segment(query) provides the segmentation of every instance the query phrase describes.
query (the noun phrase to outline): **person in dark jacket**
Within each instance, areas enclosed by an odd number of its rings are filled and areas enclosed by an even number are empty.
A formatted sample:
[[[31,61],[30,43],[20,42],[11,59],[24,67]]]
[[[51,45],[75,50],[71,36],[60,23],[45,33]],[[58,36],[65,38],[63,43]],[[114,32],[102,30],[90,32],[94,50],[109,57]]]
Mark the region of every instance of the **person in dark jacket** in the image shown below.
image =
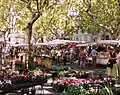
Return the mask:
[[[118,76],[118,67],[116,63],[117,63],[116,59],[117,61],[116,56],[116,52],[113,48],[109,50],[109,57],[107,65],[107,77],[111,77],[110,78],[112,77],[117,78]]]

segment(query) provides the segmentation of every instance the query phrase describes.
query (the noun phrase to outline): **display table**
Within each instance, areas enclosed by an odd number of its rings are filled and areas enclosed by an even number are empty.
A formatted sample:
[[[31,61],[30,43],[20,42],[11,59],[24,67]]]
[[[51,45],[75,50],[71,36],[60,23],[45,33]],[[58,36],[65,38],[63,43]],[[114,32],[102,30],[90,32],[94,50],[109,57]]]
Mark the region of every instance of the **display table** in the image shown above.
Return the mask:
[[[43,56],[35,56],[34,61],[35,62],[39,64],[42,64],[48,66],[46,67],[51,67],[52,66],[52,62],[51,57],[50,57],[46,55],[41,55]]]
[[[97,61],[98,64],[107,65],[108,59],[104,58],[98,58]]]
[[[26,63],[26,60],[28,60],[28,54],[26,53],[20,53],[18,54],[19,58],[19,61],[23,63]]]
[[[102,58],[98,57],[97,60],[97,64],[106,65],[108,61],[108,59],[106,58]],[[87,60],[88,63],[92,63],[92,57],[88,57]]]
[[[42,88],[45,82],[46,84],[47,82],[47,77],[41,77],[40,79],[30,80],[26,81],[28,82],[18,83],[20,82],[10,84],[8,87],[1,89],[0,90],[0,95],[10,93],[14,91],[26,89],[31,87],[35,87],[37,85],[41,85]]]

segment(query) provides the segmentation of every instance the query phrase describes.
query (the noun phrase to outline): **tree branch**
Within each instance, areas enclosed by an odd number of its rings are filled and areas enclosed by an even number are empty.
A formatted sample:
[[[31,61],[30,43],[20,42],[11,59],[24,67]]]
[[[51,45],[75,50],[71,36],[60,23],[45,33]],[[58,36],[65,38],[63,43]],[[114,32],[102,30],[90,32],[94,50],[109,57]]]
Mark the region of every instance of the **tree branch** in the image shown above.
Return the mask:
[[[85,12],[90,16],[92,21],[94,21],[94,15],[90,13],[91,7],[92,7],[91,0],[89,0],[91,1],[87,3],[89,3],[88,6],[88,7]]]
[[[39,13],[38,12],[32,20],[32,24],[33,23],[39,18],[41,14]]]
[[[29,0],[25,1],[27,0],[21,0],[22,2],[27,3],[28,3]]]
[[[118,0],[118,3],[120,7],[120,0]]]
[[[84,11],[88,13],[90,11],[91,7],[91,3],[90,2],[87,9],[88,10]]]
[[[55,30],[54,33],[51,28],[48,28],[53,35],[57,35],[56,34]]]
[[[39,9],[40,11],[39,6],[38,0],[34,0],[36,1],[36,5],[38,13],[39,13]]]
[[[30,0],[27,4],[27,7],[29,11],[30,11],[32,15],[34,14],[33,10],[31,6],[31,2]]]

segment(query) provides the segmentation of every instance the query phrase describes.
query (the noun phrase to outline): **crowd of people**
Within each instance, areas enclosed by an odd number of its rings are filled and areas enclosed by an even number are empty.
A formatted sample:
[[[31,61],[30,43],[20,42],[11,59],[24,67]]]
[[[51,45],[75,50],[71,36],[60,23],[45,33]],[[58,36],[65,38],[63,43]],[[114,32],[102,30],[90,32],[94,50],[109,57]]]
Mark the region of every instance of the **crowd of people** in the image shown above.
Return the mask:
[[[94,69],[96,68],[97,60],[97,59],[99,56],[101,51],[104,51],[107,57],[108,61],[106,64],[107,68],[107,76],[111,76],[118,77],[120,74],[120,53],[119,48],[117,49],[113,47],[109,46],[110,47],[96,46],[90,46],[74,47],[76,46],[72,47],[66,46],[61,47],[59,46],[60,47],[55,46],[57,47],[47,46],[44,46],[40,47],[34,47],[33,49],[33,53],[32,51],[33,56],[45,56],[47,55],[52,60],[52,64],[59,65],[66,65],[67,63],[72,64],[78,64],[79,68],[86,68],[87,58],[90,57],[92,58],[91,64]],[[9,52],[10,58],[15,59],[13,58],[18,58],[20,53],[26,52],[27,54],[27,48],[25,47],[13,47],[9,49]]]
[[[88,55],[88,53],[89,49],[87,49],[84,47],[80,48],[76,47],[69,48],[71,47],[58,47],[60,48],[56,47],[48,47],[44,46],[46,47],[36,47],[34,48],[32,53],[34,57],[35,56],[49,56],[52,60],[54,64],[60,65],[64,64],[65,66],[67,62],[70,62],[70,64],[78,63],[80,66],[83,66],[82,63],[85,64],[86,58]],[[13,47],[9,49],[9,55],[11,59],[16,58],[14,57],[18,58],[20,54],[20,53],[24,53],[26,52],[27,54],[27,49],[23,47]]]

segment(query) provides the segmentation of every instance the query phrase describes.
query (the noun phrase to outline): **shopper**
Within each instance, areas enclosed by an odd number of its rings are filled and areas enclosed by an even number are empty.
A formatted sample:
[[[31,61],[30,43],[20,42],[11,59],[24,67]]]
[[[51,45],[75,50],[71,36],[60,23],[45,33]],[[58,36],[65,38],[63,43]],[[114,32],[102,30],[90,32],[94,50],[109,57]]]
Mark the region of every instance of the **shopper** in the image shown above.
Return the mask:
[[[81,56],[80,61],[80,66],[81,68],[85,68],[86,60],[87,54],[85,48],[82,52],[80,58]]]
[[[116,53],[117,53],[116,58],[117,59],[116,62],[117,60],[118,72],[119,76],[118,76],[120,79],[120,50],[117,50]]]
[[[91,51],[92,61],[92,66],[95,70],[96,67],[97,57],[97,52],[95,48],[95,47],[94,45]]]
[[[75,56],[74,58],[75,53],[73,48],[71,48],[70,51],[70,63],[73,64],[74,64],[74,62],[75,58],[74,60]]]
[[[61,50],[60,49],[56,51],[57,61],[57,65],[60,65],[61,61]]]

